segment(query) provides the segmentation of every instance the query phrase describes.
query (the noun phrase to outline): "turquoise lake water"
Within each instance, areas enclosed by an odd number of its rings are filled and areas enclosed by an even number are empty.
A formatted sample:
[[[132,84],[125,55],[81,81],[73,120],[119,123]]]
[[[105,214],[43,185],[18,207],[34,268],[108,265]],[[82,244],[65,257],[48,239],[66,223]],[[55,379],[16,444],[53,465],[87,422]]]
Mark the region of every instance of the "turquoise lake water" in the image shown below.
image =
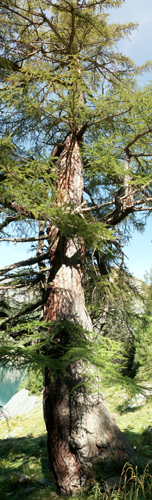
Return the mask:
[[[24,378],[18,370],[14,370],[6,369],[2,371],[2,369],[0,369],[0,406],[4,406],[18,390],[21,382]]]

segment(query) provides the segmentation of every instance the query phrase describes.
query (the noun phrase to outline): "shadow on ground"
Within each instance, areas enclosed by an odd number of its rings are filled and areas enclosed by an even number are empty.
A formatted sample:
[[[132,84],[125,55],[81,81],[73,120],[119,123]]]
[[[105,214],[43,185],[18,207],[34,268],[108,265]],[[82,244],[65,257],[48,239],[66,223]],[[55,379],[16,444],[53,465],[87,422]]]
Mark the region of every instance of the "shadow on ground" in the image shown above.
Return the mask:
[[[11,437],[0,441],[0,500],[6,499],[7,497],[16,500],[23,498],[34,498],[36,493],[41,489],[46,487],[50,490],[56,490],[52,481],[48,465],[47,445],[46,440],[46,434],[35,438],[31,434],[26,437]]]
[[[119,404],[116,408],[116,411],[121,414],[132,413],[134,413],[141,408],[142,408],[142,405],[139,405],[131,407],[131,406],[124,404],[120,405]]]

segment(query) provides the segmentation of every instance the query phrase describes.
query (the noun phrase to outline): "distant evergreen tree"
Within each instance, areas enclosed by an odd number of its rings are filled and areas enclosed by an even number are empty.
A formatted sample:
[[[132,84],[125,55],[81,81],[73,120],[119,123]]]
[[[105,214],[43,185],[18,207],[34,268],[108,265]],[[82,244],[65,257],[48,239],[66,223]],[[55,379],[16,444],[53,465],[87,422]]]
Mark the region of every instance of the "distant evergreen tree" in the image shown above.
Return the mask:
[[[28,373],[27,373],[25,378],[24,381],[21,382],[20,389],[23,388],[24,388],[30,392],[30,394],[34,394],[39,395],[39,393],[41,393],[43,389],[43,375],[41,370],[37,370],[35,373],[32,369],[29,369]]]

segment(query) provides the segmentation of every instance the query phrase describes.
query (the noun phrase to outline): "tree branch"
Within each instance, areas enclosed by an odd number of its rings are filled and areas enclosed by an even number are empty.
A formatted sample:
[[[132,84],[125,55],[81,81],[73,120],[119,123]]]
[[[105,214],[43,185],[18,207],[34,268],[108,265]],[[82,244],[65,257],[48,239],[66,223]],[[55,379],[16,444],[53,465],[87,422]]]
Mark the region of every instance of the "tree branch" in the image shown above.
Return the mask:
[[[142,132],[140,132],[135,136],[133,140],[128,143],[128,144],[124,149],[125,152],[126,150],[126,154],[127,153],[129,149],[137,140],[146,135],[147,135],[152,132],[152,127],[149,127],[148,129]],[[131,154],[133,154],[132,152]]]
[[[91,122],[90,123],[86,122],[82,125],[81,129],[79,129],[76,135],[78,140],[79,139],[80,139],[88,128],[91,128],[92,126],[102,122],[102,121],[109,120],[118,116],[124,115],[124,114],[129,112],[131,110],[132,106],[129,107],[129,108],[123,111],[118,112],[110,115],[110,114],[107,115],[97,120],[95,120]],[[92,115],[95,116],[95,113]]]
[[[93,210],[97,210],[101,208],[106,206],[113,205],[115,202],[114,198],[113,200],[108,202],[102,203],[101,204],[88,207],[84,208],[80,208],[83,206],[81,204],[81,207],[79,207],[74,211],[78,211],[78,208],[79,208],[84,212],[85,212]]]
[[[52,20],[49,20],[41,8],[40,11],[41,9],[41,14],[43,19],[48,25],[52,30],[56,36],[60,43],[62,43],[66,49],[69,54],[69,47],[65,40],[60,34],[56,27],[55,27],[51,21]]]
[[[129,153],[130,153],[130,157],[134,157],[133,156],[136,158],[141,157],[151,157],[152,155],[152,153],[136,153],[130,150]]]
[[[17,203],[9,201],[10,200],[5,199],[4,206],[4,207],[9,209],[13,211],[19,215],[20,216],[28,217],[29,218],[35,220],[35,217],[32,211],[28,210],[23,206],[17,204]]]
[[[29,265],[32,265],[44,260],[45,259],[49,259],[49,251],[45,252],[40,255],[35,257],[31,257],[31,258],[26,260],[20,261],[11,265],[4,267],[0,269],[0,272],[6,272],[11,270],[17,268]]]
[[[42,300],[40,301],[39,301],[35,304],[33,304],[30,306],[17,313],[13,314],[12,316],[8,317],[4,320],[1,322],[0,323],[0,327],[16,318],[18,318],[23,315],[27,314],[37,309],[41,306],[42,306],[43,302]]]
[[[18,65],[18,63],[14,61],[11,61],[2,56],[0,56],[0,68],[2,69],[9,70],[7,69],[12,69],[14,71],[20,71],[21,69]]]
[[[12,222],[15,222],[19,220],[19,217],[15,216],[9,216],[4,220],[6,221],[3,221],[0,225],[0,231],[1,231],[6,227]]]
[[[41,278],[41,276],[39,279],[39,275],[40,275],[42,271],[40,270],[36,270],[30,269],[30,270],[26,272],[27,273],[21,275],[20,273],[9,274],[9,278],[3,275],[2,274],[2,278],[0,275],[0,288],[1,290],[5,288],[5,282],[12,282],[10,281],[15,279],[13,278],[22,278],[22,280],[21,284],[15,285],[11,285],[12,289],[14,287],[21,287],[21,289],[23,285],[22,284],[24,280],[28,287],[30,284],[34,284],[39,282]],[[53,267],[46,267],[43,269],[43,273],[49,272],[52,268]],[[37,275],[37,278],[32,280],[33,275],[34,276]],[[4,282],[4,286],[3,283],[1,287],[1,284],[3,281]],[[31,276],[31,280],[30,282],[30,278]],[[9,288],[9,285],[8,286]]]
[[[31,242],[45,240],[49,239],[49,236],[48,235],[44,235],[44,236],[31,237],[27,238],[10,238],[12,237],[4,238],[0,238],[0,242],[13,242],[15,244],[20,242],[24,243],[25,242]]]
[[[106,222],[106,223],[110,228],[110,226],[114,226],[123,220],[130,214],[136,211],[152,210],[152,206],[146,206],[147,201],[152,203],[152,197],[147,197],[144,201],[144,199],[135,200],[132,204],[131,206],[127,206],[124,210],[123,205],[123,204],[125,197],[125,196],[119,198],[119,208],[117,205],[116,209],[105,216],[99,218],[98,221],[102,222]],[[143,205],[140,208],[139,205]]]

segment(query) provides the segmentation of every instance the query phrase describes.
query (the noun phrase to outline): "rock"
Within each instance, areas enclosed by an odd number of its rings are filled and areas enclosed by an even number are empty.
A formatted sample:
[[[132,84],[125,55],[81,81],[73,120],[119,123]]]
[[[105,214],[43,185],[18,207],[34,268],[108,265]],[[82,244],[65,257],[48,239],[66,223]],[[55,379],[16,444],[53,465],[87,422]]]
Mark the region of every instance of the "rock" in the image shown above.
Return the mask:
[[[28,482],[30,479],[27,475],[22,474],[18,479],[18,481],[20,484],[24,484]]]
[[[23,389],[20,391],[11,398],[8,403],[4,406],[3,407],[0,413],[0,420],[4,419],[8,419],[13,417],[17,415],[21,415],[26,414],[33,410],[36,405],[40,401],[38,397],[33,395],[29,396],[29,391],[25,389]]]
[[[146,397],[142,394],[138,393],[140,394],[138,394],[127,403],[127,407],[130,408],[136,408],[136,407],[144,405],[146,402]]]
[[[107,480],[102,483],[101,487],[101,491],[103,492],[105,491],[106,493],[110,493],[110,491],[114,491],[114,490],[118,489],[120,482],[121,479],[121,485],[122,483],[122,478],[119,477],[121,476],[114,476],[116,477],[111,477],[107,478]]]
[[[38,484],[39,483],[43,486],[45,487],[49,485],[50,483],[48,479],[46,478],[42,478],[38,480]]]
[[[28,493],[28,494],[32,492],[34,489],[35,491],[35,486],[31,487],[27,487],[24,491],[24,493]]]

